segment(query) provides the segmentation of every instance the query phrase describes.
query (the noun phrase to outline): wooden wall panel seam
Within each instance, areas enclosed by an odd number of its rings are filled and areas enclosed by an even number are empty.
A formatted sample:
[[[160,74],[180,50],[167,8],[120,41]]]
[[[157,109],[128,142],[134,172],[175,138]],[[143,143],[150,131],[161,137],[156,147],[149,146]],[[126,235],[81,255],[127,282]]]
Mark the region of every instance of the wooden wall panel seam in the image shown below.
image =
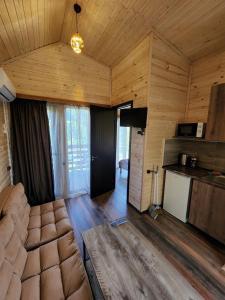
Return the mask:
[[[190,66],[189,75],[188,82],[187,97],[185,112],[184,120],[186,120],[188,117],[189,110],[190,98],[191,81],[192,79],[192,63]]]

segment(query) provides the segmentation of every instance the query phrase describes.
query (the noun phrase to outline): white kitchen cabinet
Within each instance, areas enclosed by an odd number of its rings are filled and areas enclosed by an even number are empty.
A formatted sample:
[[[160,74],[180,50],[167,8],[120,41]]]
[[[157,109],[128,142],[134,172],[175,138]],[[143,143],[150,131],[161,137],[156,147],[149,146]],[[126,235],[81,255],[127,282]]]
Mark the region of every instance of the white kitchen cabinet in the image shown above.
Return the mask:
[[[167,170],[166,173],[165,185],[164,196],[163,208],[172,215],[184,222],[187,222],[187,214],[189,199],[190,190],[191,182],[191,177],[184,176]]]

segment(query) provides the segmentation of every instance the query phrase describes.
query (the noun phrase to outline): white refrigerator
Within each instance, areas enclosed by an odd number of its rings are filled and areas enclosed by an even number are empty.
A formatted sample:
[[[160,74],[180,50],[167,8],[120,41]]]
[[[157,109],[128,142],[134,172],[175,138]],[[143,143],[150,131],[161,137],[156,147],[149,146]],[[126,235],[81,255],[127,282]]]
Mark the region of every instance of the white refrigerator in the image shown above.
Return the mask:
[[[165,185],[164,196],[163,208],[172,215],[184,222],[187,222],[187,213],[189,201],[190,188],[191,184],[191,178],[186,176],[181,175],[167,170],[166,173]]]

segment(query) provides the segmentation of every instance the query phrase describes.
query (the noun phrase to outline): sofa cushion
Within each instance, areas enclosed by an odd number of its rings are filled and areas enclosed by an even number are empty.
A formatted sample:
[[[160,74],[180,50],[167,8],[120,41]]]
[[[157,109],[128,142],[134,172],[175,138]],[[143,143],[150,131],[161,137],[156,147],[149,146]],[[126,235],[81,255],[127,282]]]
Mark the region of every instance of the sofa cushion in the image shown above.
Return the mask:
[[[31,211],[24,195],[23,186],[20,184],[12,188],[3,206],[3,216],[0,220],[0,299],[15,300],[24,299],[28,300],[53,299],[71,299],[87,300],[92,299],[90,287],[87,278],[86,274],[78,249],[76,245],[67,214],[64,200],[61,200],[35,207]],[[27,227],[27,214],[29,210],[30,216],[28,242],[32,232],[37,232],[38,240],[33,238],[34,244],[38,245],[37,240],[44,245],[28,252],[23,245],[24,231]],[[47,243],[49,239],[53,239],[52,241]]]
[[[64,199],[62,199],[48,203],[38,206],[32,207],[30,213],[30,220],[28,226],[28,236],[25,245],[26,249],[30,250],[35,248],[48,242],[54,240],[72,230],[72,229],[66,208]]]
[[[56,266],[45,271],[39,275],[30,278],[26,280],[22,283],[22,287],[21,300],[47,300],[51,299],[58,300],[62,300],[66,299],[71,300],[91,300],[92,298],[91,291],[88,283],[85,279],[78,289],[79,290],[74,290],[73,285],[73,278],[67,278],[70,280],[71,290],[69,291],[65,290],[60,272],[60,267]]]
[[[64,261],[70,257],[74,255],[79,253],[79,252],[74,240],[74,236],[72,230],[70,232],[58,239],[45,244],[34,250],[28,251],[28,255],[25,268],[23,273],[22,280],[26,279],[33,276],[38,275],[42,272],[56,265],[60,265]]]
[[[92,299],[90,288],[78,248],[75,242],[73,232],[71,231],[60,238],[44,245],[34,250],[27,252],[23,246],[15,230],[13,221],[8,214],[0,220],[0,273],[0,299],[14,300],[25,299],[23,300],[36,299],[72,299],[87,300]]]
[[[14,224],[11,218],[11,216],[7,215],[2,218],[0,222],[0,238],[1,244],[3,248],[4,254],[4,259],[5,259],[11,264],[13,268],[13,272],[19,276],[20,277],[22,276],[25,265],[27,258],[27,252],[25,249],[14,228]]]
[[[0,299],[3,300],[7,299],[8,300],[18,300],[20,299],[21,289],[21,283],[20,279],[17,274],[13,273],[13,268],[10,263],[6,260],[4,259],[0,259],[0,287],[1,285],[0,292]]]
[[[2,209],[2,215],[7,215],[7,214],[11,215],[15,225],[15,229],[22,242],[25,243],[27,236],[27,229],[29,221],[30,207],[28,203],[27,198],[25,194],[23,185],[20,183],[14,186],[13,186],[9,189],[10,193],[7,198],[4,202]]]
[[[34,250],[28,252],[28,256],[22,279],[22,299],[34,299],[29,297],[29,287],[32,286],[37,294],[34,298],[35,299],[91,299],[91,292],[90,288],[80,255],[79,251],[75,243],[73,232],[71,231],[62,237],[44,245]],[[35,287],[38,283],[39,288]],[[39,290],[41,291],[39,295]]]
[[[0,196],[0,215],[2,215],[2,210],[4,206],[8,199],[12,189],[14,188],[12,187],[14,186],[10,185],[6,187],[1,191]]]
[[[1,284],[0,293],[0,299],[4,299],[13,300],[20,299],[21,289],[21,282],[20,278],[23,272],[27,257],[27,253],[15,231],[13,222],[10,216],[8,215],[3,217],[0,221],[0,286]]]
[[[21,295],[20,299],[23,300],[40,300],[40,275],[38,275],[33,277],[32,277],[22,283],[22,288]]]
[[[63,199],[44,204],[39,206],[31,207],[28,203],[27,198],[25,194],[23,185],[20,182],[18,185],[6,187],[0,195],[0,207],[2,207],[2,215],[10,215],[14,222],[17,233],[22,242],[28,250],[34,249],[67,233],[72,230],[66,208],[65,202]]]

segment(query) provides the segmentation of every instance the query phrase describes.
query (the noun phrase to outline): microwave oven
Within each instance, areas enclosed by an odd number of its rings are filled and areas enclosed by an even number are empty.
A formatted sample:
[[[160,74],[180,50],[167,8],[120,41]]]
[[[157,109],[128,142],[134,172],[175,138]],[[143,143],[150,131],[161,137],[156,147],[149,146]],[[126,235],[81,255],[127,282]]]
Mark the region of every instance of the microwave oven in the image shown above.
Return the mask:
[[[205,132],[206,124],[202,122],[198,122],[200,123],[179,123],[177,126],[177,130],[176,135],[177,137],[181,137],[204,138],[205,134]]]

